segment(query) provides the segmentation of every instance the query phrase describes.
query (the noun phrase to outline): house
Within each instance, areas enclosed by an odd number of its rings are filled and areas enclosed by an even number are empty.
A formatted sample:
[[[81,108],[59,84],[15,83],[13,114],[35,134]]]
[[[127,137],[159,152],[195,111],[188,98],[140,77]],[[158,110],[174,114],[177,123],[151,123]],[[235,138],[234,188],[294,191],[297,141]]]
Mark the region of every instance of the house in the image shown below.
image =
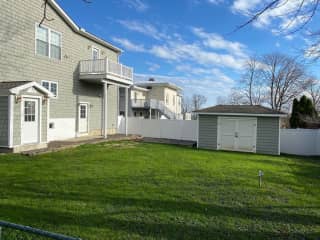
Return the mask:
[[[131,86],[129,94],[129,116],[133,117],[137,117],[149,119],[182,119],[182,109],[181,105],[182,101],[182,95],[181,93],[182,89],[174,84],[167,82],[163,82],[147,81],[149,82],[137,83]],[[122,104],[121,108],[124,109],[123,101],[124,97],[120,94],[120,101]]]
[[[286,116],[286,114],[258,105],[253,106],[245,105],[219,105],[195,111],[198,117],[198,138],[197,143],[199,148],[218,150],[225,150],[249,152],[278,155],[280,154],[280,118]]]
[[[107,137],[107,134],[115,134],[117,130],[117,120],[119,113],[119,91],[123,92],[125,97],[128,98],[128,89],[132,85],[133,75],[133,68],[122,65],[119,61],[121,50],[102,39],[89,33],[78,26],[54,0],[49,0],[46,13],[47,17],[51,21],[45,21],[40,27],[39,23],[44,16],[43,0],[30,0],[17,3],[14,1],[1,1],[0,6],[0,121],[0,149],[15,152],[46,147],[49,141],[89,135],[94,135]],[[127,115],[127,107],[123,107],[124,115]]]

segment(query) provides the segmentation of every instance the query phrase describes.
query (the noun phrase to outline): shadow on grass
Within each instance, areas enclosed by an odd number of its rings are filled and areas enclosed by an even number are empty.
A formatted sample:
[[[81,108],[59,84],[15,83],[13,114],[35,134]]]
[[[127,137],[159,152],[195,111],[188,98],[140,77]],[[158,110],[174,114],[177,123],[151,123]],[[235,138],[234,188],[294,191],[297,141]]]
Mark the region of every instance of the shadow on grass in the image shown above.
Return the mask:
[[[320,233],[304,233],[296,231],[282,230],[275,226],[274,232],[266,231],[258,231],[256,229],[244,226],[236,226],[230,230],[223,227],[219,227],[212,224],[206,224],[202,225],[190,222],[186,223],[171,220],[171,221],[159,220],[141,217],[134,220],[126,218],[113,217],[111,214],[74,214],[55,210],[48,210],[18,206],[5,205],[1,205],[0,209],[2,216],[6,216],[6,219],[12,220],[12,213],[17,213],[19,223],[30,225],[34,227],[39,227],[39,222],[43,226],[55,225],[55,228],[59,228],[59,226],[71,226],[76,225],[81,228],[85,228],[92,227],[104,229],[110,229],[114,231],[123,231],[129,234],[139,234],[140,236],[173,239],[307,239],[318,239]],[[214,209],[225,216],[231,215],[227,213],[232,209],[225,210],[225,208]],[[119,201],[132,202],[136,202],[135,200],[125,199]],[[297,216],[288,215],[288,219],[294,217],[296,218]],[[176,203],[181,209],[183,205]],[[179,210],[175,204],[175,211]],[[162,204],[168,205],[168,201]],[[70,232],[65,234],[75,234]],[[227,214],[223,214],[225,211]],[[212,211],[213,209],[208,210]]]

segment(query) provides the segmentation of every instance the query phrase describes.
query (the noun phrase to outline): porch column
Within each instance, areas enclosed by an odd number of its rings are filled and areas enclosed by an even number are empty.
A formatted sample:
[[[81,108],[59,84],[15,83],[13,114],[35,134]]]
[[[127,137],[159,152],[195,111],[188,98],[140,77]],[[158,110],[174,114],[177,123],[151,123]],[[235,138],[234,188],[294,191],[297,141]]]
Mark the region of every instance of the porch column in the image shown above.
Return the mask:
[[[127,137],[128,133],[128,89],[126,86],[125,91],[125,134]]]
[[[102,123],[103,129],[103,134],[104,138],[107,138],[108,121],[108,119],[108,88],[107,83],[103,83],[103,125]]]

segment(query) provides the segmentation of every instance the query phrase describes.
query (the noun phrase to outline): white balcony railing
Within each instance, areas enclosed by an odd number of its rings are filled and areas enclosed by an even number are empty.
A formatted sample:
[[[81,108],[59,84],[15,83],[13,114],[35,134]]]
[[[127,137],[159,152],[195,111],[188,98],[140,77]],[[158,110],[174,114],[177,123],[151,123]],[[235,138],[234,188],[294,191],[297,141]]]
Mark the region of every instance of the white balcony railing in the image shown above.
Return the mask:
[[[159,110],[163,114],[170,119],[177,119],[178,115],[171,110],[165,105],[164,101],[153,99],[131,99],[131,107],[134,108],[143,108],[147,109],[148,108],[155,109]]]
[[[133,68],[124,65],[110,60],[107,58],[103,59],[89,60],[84,60],[80,61],[80,75],[89,74],[108,74],[121,78],[131,81],[133,80]]]

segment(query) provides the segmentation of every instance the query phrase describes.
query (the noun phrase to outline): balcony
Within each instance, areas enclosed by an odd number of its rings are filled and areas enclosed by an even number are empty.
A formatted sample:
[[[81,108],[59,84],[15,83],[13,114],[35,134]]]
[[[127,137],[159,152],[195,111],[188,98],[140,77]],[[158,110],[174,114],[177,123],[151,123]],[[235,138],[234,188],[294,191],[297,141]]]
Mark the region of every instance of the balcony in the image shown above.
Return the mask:
[[[125,84],[131,85],[133,81],[133,68],[117,63],[106,58],[104,59],[88,60],[84,60],[80,61],[79,66],[79,76],[81,80],[86,80],[90,82],[101,81],[101,79],[105,79]]]
[[[155,99],[131,99],[131,107],[133,108],[154,109],[158,110],[169,119],[175,119],[177,118],[177,114],[172,111],[165,105],[164,101],[159,100]]]

